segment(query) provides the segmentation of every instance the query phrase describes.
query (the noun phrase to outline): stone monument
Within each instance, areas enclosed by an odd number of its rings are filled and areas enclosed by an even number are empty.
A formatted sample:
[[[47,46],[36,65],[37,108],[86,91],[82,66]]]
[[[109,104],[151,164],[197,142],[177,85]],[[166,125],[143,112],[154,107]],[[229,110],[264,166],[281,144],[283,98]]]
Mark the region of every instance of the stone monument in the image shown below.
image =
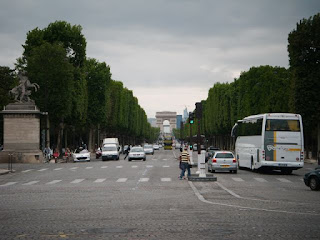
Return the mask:
[[[34,88],[36,92],[40,87],[36,84],[30,82],[25,72],[19,72],[19,85],[12,89],[10,92],[14,97],[16,103],[11,103],[4,107],[4,110],[0,112],[3,114],[3,124],[4,136],[3,151],[0,152],[0,162],[8,162],[9,159],[8,154],[13,154],[13,162],[20,163],[38,163],[43,162],[43,157],[42,152],[40,149],[40,119],[41,113],[35,104],[33,100],[30,99],[31,92],[30,88]]]

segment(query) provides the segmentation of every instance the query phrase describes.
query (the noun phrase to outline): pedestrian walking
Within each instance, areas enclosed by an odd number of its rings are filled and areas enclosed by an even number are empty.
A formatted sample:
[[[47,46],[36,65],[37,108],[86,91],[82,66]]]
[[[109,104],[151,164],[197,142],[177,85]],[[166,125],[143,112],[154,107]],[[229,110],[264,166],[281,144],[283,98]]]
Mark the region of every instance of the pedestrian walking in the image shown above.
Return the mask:
[[[180,157],[181,165],[180,163],[181,169],[181,173],[179,178],[180,180],[185,179],[185,172],[187,169],[188,173],[188,177],[190,177],[191,174],[189,165],[190,163],[190,156],[187,150],[188,148],[188,147],[186,144],[182,152],[181,153]]]
[[[125,154],[126,154],[124,158],[124,160],[127,158],[130,151],[130,146],[129,144],[126,150],[125,149]]]

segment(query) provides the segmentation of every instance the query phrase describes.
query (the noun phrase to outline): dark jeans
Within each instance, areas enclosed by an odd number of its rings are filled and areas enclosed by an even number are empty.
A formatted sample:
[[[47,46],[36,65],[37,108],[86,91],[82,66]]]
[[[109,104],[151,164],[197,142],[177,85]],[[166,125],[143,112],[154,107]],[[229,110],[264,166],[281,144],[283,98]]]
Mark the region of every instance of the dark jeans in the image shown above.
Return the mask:
[[[181,169],[180,179],[184,177],[186,169],[188,172],[188,178],[191,174],[189,164],[185,162],[183,162],[181,163],[182,171]]]

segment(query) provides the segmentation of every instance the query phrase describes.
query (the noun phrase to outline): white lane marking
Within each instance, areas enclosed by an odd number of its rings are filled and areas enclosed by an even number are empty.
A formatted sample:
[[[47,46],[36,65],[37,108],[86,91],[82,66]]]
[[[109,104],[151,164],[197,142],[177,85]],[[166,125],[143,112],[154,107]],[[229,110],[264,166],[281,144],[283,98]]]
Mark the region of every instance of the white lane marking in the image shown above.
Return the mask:
[[[55,168],[57,169],[53,169],[57,171],[58,170],[64,169],[62,168]]]
[[[283,178],[277,178],[277,180],[279,180],[281,182],[286,183],[290,183],[291,181],[287,179]]]
[[[30,169],[22,171],[24,173],[35,170],[33,169]]]
[[[159,159],[152,159],[153,161],[157,161]]]
[[[154,167],[152,166],[154,165],[148,165],[145,167],[150,168]]]
[[[108,168],[108,166],[103,166],[100,168],[105,169],[103,168]]]
[[[38,170],[39,172],[43,171],[48,170],[48,168],[45,168]]]
[[[101,183],[105,181],[107,179],[98,179],[93,182],[97,183]]]
[[[63,180],[54,180],[52,181],[45,184],[55,184],[62,181]]]
[[[268,181],[263,178],[254,178],[256,181],[261,182],[266,182]]]
[[[130,167],[134,168],[137,168],[139,166],[134,165]]]
[[[123,168],[123,166],[116,166],[116,168]]]
[[[218,185],[223,189],[229,193],[230,194],[238,198],[240,198],[242,197],[232,191],[228,189],[218,182],[216,182],[217,184]]]
[[[77,179],[69,183],[75,183],[76,184],[81,182],[85,180],[86,179]]]
[[[149,178],[140,178],[139,182],[148,182],[149,180]]]
[[[18,182],[8,182],[8,183],[0,185],[1,186],[8,186],[16,184]]]
[[[241,178],[232,178],[233,180],[238,182],[242,182],[245,181]]]
[[[163,182],[167,182],[171,181],[171,178],[161,178],[162,183]]]
[[[169,168],[171,166],[167,165],[164,165],[163,168]]]
[[[22,184],[23,185],[32,185],[39,182],[40,181],[30,181],[30,182]]]
[[[78,167],[74,167],[70,168],[70,170],[74,170],[80,168]]]
[[[120,178],[115,182],[126,182],[127,180],[127,178]]]
[[[167,161],[167,159],[162,159],[165,161]]]
[[[279,213],[295,214],[302,215],[315,215],[319,216],[320,214],[309,213],[297,212],[292,212],[281,210],[277,210],[258,208],[246,207],[237,205],[225,204],[224,203],[212,202],[205,199],[200,193],[191,181],[188,181],[189,184],[200,201],[201,201],[208,204],[223,206],[236,208],[243,209],[253,210],[270,212]]]
[[[92,169],[94,167],[87,167],[84,169]]]

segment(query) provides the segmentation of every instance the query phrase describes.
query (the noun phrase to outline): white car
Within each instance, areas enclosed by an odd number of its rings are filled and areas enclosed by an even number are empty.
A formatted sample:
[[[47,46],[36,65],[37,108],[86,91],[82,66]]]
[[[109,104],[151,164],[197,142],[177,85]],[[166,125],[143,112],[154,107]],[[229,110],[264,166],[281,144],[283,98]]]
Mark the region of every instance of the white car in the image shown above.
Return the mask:
[[[145,144],[147,145],[144,145],[144,152],[147,154],[152,154],[153,155],[154,154],[154,150],[153,146],[148,144],[149,145]]]
[[[159,145],[155,144],[153,146],[154,151],[155,150],[159,150],[160,149]]]
[[[135,160],[143,159],[141,160],[146,161],[146,155],[143,148],[141,147],[132,147],[128,155],[128,161]]]
[[[225,170],[232,172],[237,173],[237,162],[233,153],[229,151],[215,151],[212,158],[208,160],[208,172],[215,172],[216,170],[227,171]]]
[[[76,162],[85,161],[90,162],[90,152],[86,149],[82,148],[78,148],[78,150],[77,148],[73,154],[72,153],[73,159],[73,161]]]
[[[119,152],[117,148],[117,145],[115,144],[105,144],[102,149],[102,161],[107,160],[119,160]]]

